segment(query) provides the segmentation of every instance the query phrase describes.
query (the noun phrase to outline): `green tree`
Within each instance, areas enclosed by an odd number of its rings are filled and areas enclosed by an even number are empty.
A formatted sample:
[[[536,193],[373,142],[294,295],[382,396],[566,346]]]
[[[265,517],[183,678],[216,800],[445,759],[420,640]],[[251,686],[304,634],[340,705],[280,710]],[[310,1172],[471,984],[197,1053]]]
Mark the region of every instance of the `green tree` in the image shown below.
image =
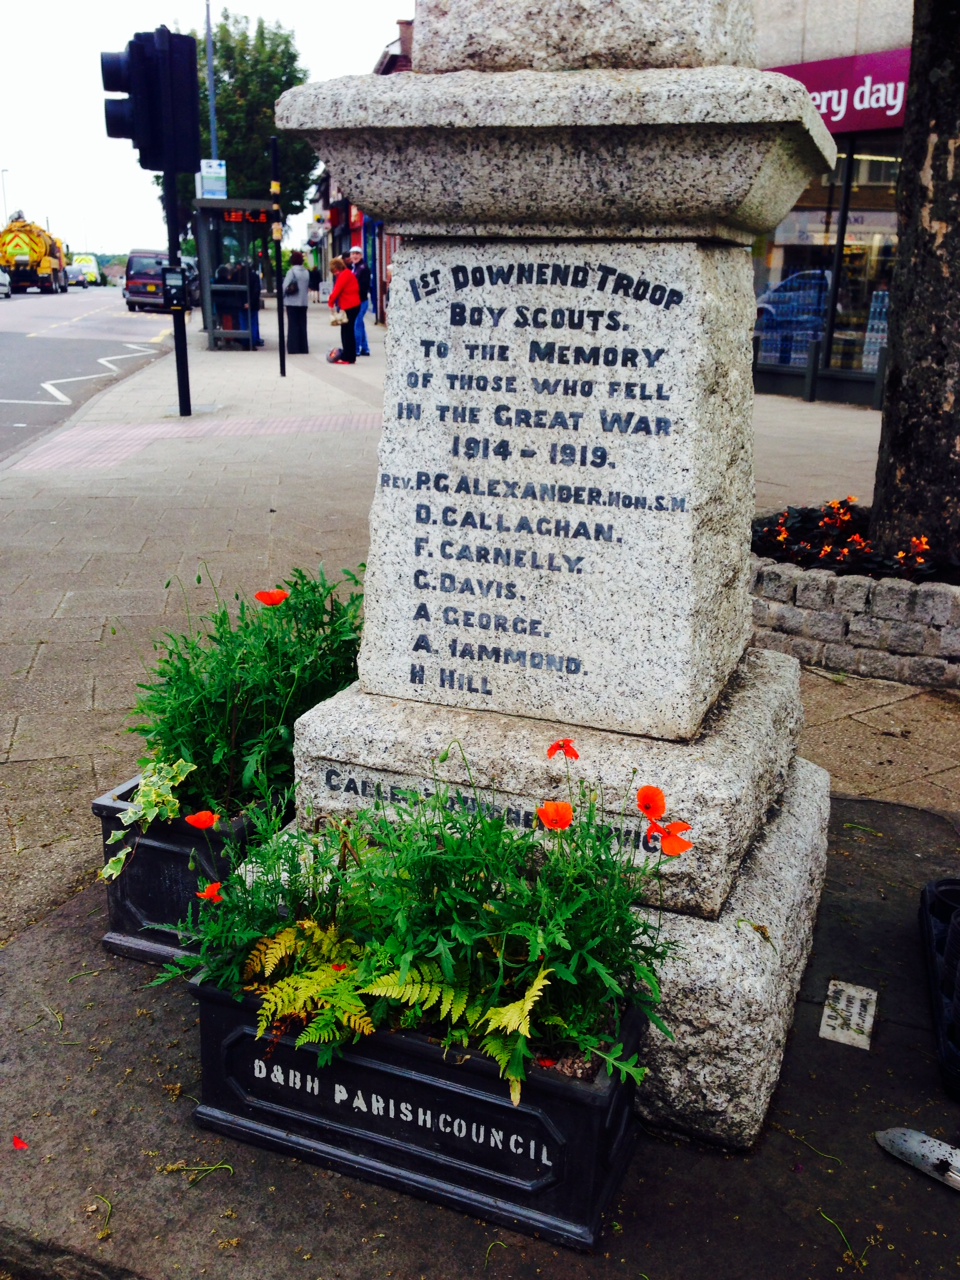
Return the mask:
[[[270,176],[269,137],[277,132],[274,118],[275,102],[283,92],[306,81],[306,72],[300,64],[292,33],[277,23],[267,26],[261,17],[251,35],[248,18],[231,14],[225,9],[214,32],[214,62],[219,158],[227,161],[228,189],[233,198],[258,199],[269,195]],[[284,211],[289,214],[302,213],[317,164],[317,155],[306,141],[283,136],[280,143]],[[205,73],[201,73],[201,138],[204,155],[210,155],[209,114]],[[198,51],[202,58],[202,40]]]
[[[300,63],[293,34],[278,23],[268,25],[260,17],[251,33],[249,19],[224,9],[213,33],[218,146],[219,158],[227,163],[228,189],[231,199],[269,199],[271,173],[269,138],[277,132],[274,118],[275,100],[286,90],[305,82],[308,75]],[[303,212],[318,160],[310,144],[288,134],[280,135],[281,199],[285,216]],[[197,36],[200,83],[201,155],[211,157],[211,148],[204,37]],[[193,175],[182,175],[178,187],[181,230],[187,229],[195,195]]]

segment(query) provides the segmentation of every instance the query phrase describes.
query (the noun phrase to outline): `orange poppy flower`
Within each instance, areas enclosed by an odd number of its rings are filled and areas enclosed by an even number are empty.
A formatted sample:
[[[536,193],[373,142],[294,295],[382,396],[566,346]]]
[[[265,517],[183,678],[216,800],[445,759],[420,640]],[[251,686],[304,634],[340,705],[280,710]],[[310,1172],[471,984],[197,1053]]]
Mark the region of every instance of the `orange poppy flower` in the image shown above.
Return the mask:
[[[196,813],[185,817],[187,824],[198,830],[207,830],[213,827],[218,823],[220,819],[218,815],[210,811],[200,811]]]
[[[663,817],[666,811],[666,799],[662,790],[654,786],[644,786],[637,792],[637,802],[639,810],[653,822]]]
[[[214,882],[207,885],[204,890],[195,895],[200,899],[209,901],[215,904],[220,904],[223,900],[220,890],[222,886],[222,882]]]
[[[345,964],[332,964],[331,966],[332,970],[336,972],[340,972],[344,971],[349,967]]]
[[[255,594],[255,599],[264,605],[270,607],[278,606],[288,599],[290,594],[288,591],[277,589],[260,591]]]
[[[561,753],[567,758],[575,760],[579,759],[579,754],[576,750],[572,739],[568,738],[564,738],[555,742],[548,748],[547,753],[549,759],[553,759],[558,753]]]
[[[691,825],[683,822],[675,822],[667,825],[666,830],[661,833],[661,852],[668,857],[678,857],[693,847],[693,842],[683,839],[681,833],[691,830]]]
[[[537,812],[539,817],[544,826],[550,830],[559,831],[565,830],[570,827],[573,821],[574,813],[573,806],[567,802],[547,801]]]
[[[558,1060],[542,1056],[538,1056],[535,1060],[538,1066],[544,1069],[549,1069],[556,1066]]]

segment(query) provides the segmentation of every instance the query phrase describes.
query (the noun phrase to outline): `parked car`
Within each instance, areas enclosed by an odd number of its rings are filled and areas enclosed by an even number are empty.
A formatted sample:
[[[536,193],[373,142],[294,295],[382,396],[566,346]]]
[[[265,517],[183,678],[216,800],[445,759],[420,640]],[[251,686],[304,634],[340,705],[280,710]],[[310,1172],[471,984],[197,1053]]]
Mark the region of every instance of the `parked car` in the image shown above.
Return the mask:
[[[10,276],[4,270],[0,269],[0,296],[9,300],[12,295]]]
[[[170,260],[165,251],[133,250],[128,257],[125,276],[124,295],[129,310],[164,310],[162,279],[162,270]],[[188,293],[188,300],[191,307],[200,306],[200,279],[196,266],[187,259],[182,262]]]
[[[85,270],[81,266],[75,265],[69,265],[65,268],[66,280],[68,286],[77,286],[86,289],[89,283]]]
[[[161,251],[141,250],[132,250],[128,257],[125,273],[124,296],[129,310],[161,310],[163,306],[162,281],[162,268],[168,261],[167,255]]]

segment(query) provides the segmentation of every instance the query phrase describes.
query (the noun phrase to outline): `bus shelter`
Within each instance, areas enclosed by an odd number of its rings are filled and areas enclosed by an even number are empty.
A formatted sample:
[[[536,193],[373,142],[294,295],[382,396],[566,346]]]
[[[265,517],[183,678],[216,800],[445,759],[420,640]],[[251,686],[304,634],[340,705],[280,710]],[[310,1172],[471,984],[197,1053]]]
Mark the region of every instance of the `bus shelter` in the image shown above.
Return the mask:
[[[201,304],[209,350],[218,349],[228,344],[237,344],[248,350],[254,350],[250,323],[254,300],[260,296],[251,279],[253,272],[259,272],[260,259],[268,253],[273,215],[272,206],[266,201],[207,199],[198,199],[194,201],[196,237],[201,288]]]

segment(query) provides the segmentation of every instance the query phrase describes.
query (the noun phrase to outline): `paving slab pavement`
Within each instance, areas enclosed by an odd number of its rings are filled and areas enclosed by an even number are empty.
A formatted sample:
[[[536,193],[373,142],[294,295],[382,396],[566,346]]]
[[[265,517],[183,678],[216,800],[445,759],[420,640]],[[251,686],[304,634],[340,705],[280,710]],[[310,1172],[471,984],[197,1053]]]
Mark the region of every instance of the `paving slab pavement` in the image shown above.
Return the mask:
[[[885,1155],[871,1137],[876,1130],[902,1125],[960,1143],[960,1108],[940,1087],[916,916],[920,886],[960,869],[960,834],[954,824],[916,809],[866,800],[836,801],[832,817],[828,879],[782,1074],[763,1133],[750,1153],[733,1153],[656,1132],[643,1132],[595,1254],[587,1257],[294,1159],[198,1130],[191,1115],[200,1093],[197,1008],[184,984],[150,989],[153,968],[105,954],[98,944],[107,924],[102,892],[89,887],[12,942],[0,956],[0,1268],[17,1280],[277,1280],[291,1276],[311,1280],[457,1280],[461,1277],[568,1280],[620,1276],[634,1280],[735,1280],[763,1276],[791,1280],[854,1274],[840,1231],[877,1280],[954,1275],[960,1263],[956,1192]],[[879,992],[878,1016],[868,1050],[819,1038],[826,987],[832,977]],[[189,1170],[224,1165],[191,1185]],[[29,1146],[15,1151],[14,1134]]]

